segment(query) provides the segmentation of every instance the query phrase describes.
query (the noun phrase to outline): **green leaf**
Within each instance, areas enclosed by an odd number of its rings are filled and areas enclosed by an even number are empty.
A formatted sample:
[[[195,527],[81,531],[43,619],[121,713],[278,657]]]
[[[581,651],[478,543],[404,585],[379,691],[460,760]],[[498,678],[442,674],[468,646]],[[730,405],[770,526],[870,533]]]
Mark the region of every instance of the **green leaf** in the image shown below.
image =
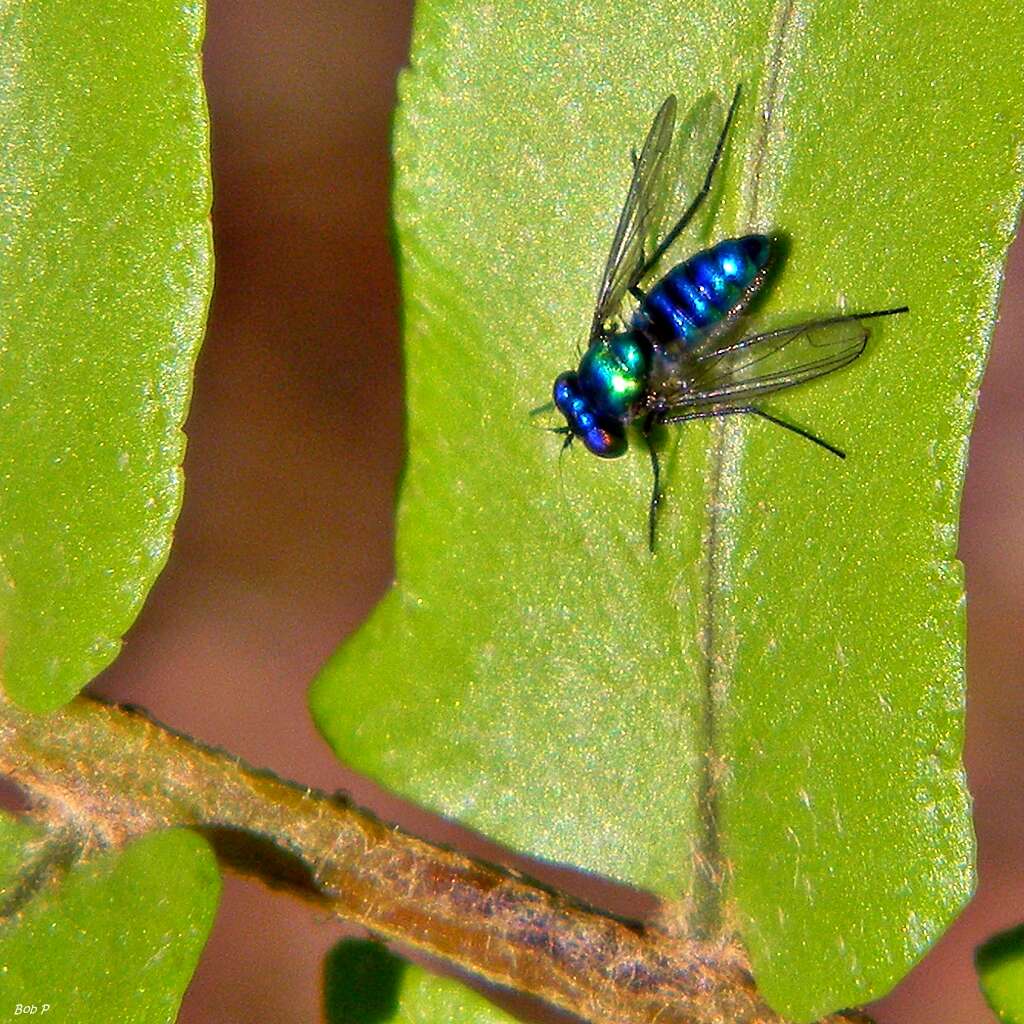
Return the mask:
[[[32,710],[52,709],[70,698],[112,659],[166,557],[182,491],[183,420],[211,286],[207,120],[198,65],[204,5],[177,0],[51,0],[0,4],[0,423],[0,631],[4,643],[4,684],[12,699]]]
[[[128,846],[120,854],[109,854],[71,870],[61,883],[34,896],[0,932],[0,1016],[13,1019],[18,1005],[36,1008],[42,1020],[44,1005],[55,1021],[113,1021],[143,1024],[173,1021],[213,921],[220,885],[215,859],[205,841],[191,832],[176,830],[152,834]]]
[[[399,959],[378,943],[369,941],[345,940],[335,946],[326,959],[324,974],[326,1024],[448,1024],[456,1021],[460,1024],[506,1024],[514,1019],[484,997],[455,980],[439,977]]]
[[[38,829],[8,814],[0,812],[0,920],[8,909],[8,903],[15,895],[19,881],[19,870],[27,858],[27,851],[30,843],[39,836]]]
[[[1021,186],[1024,20],[1011,0],[931,12],[926,4],[652,2],[626,12],[621,3],[480,5],[456,0],[421,0],[396,126],[396,211],[405,302],[410,448],[398,517],[397,584],[366,626],[327,665],[310,694],[315,720],[341,758],[402,794],[535,856],[570,863],[685,900],[694,928],[735,921],[750,950],[760,988],[780,1013],[801,1020],[884,994],[943,931],[973,889],[973,838],[962,766],[964,589],[955,550],[965,451]],[[690,248],[755,228],[785,233],[790,253],[760,315],[770,325],[845,309],[910,305],[910,315],[873,324],[869,353],[847,371],[769,399],[766,406],[848,450],[845,463],[763,422],[738,418],[666,431],[667,490],[657,555],[649,556],[644,529],[651,475],[641,445],[619,462],[601,462],[537,429],[528,417],[586,337],[597,283],[630,174],[629,155],[669,91],[687,112],[711,94],[727,99],[738,80],[745,90],[713,201],[711,233],[690,235]]]
[[[330,951],[324,965],[324,992],[325,1018],[328,1024],[379,1024],[393,1019],[398,1008],[399,992],[406,963],[392,954],[379,942],[356,940],[343,940]]]
[[[988,1003],[999,1019],[1007,1024],[1024,1024],[1024,926],[1019,926],[994,936],[978,948],[974,959],[982,991]]]

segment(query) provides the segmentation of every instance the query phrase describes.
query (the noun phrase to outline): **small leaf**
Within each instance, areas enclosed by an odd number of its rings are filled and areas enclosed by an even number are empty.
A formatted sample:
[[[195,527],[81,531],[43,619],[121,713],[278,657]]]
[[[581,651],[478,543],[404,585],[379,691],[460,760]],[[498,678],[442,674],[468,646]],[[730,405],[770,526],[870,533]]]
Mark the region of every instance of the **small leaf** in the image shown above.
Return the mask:
[[[975,961],[981,988],[986,1000],[999,1019],[1007,1024],[1024,1024],[1024,926],[1019,926],[994,936],[977,949]]]
[[[328,1024],[381,1024],[394,1019],[398,1006],[399,992],[406,963],[390,953],[382,944],[372,941],[344,940],[333,948],[326,959],[324,969],[324,993],[325,1015]]]
[[[694,929],[735,923],[749,948],[760,989],[782,1015],[804,1021],[884,994],[941,934],[973,889],[973,842],[963,770],[963,579],[954,551],[967,440],[1022,184],[1024,21],[1012,0],[933,11],[921,0],[899,5],[849,0],[782,4],[655,1],[627,10],[612,0],[576,5],[421,0],[396,123],[396,212],[405,303],[410,450],[398,516],[397,585],[362,631],[328,664],[310,694],[315,719],[341,758],[406,796],[533,855],[579,866],[681,899]],[[790,252],[760,315],[773,326],[835,311],[910,305],[910,315],[873,323],[869,353],[846,371],[767,400],[767,407],[847,449],[844,463],[762,421],[698,423],[665,432],[666,494],[658,554],[645,547],[650,468],[639,444],[627,458],[603,463],[541,431],[529,417],[586,338],[599,276],[630,175],[629,157],[667,93],[677,93],[684,122],[714,95],[726,101],[740,81],[745,92],[709,209],[710,232],[689,235],[690,249],[753,229],[785,233]]]
[[[455,980],[434,975],[393,955],[377,942],[346,940],[335,946],[325,961],[325,1018],[328,1024],[509,1024],[515,1020],[481,995]]]
[[[59,884],[36,895],[0,931],[0,1015],[14,1019],[17,1006],[49,1007],[50,1019],[65,1021],[113,1021],[143,1024],[173,1021],[212,923],[221,886],[215,860],[206,842],[191,832],[176,830],[152,834],[129,845],[121,853],[105,855],[71,870]]]
[[[53,709],[71,697],[112,659],[167,555],[182,490],[183,420],[211,285],[207,122],[198,64],[204,6],[175,0],[48,0],[44,3],[0,3],[0,380],[0,624],[4,686],[14,700],[33,710]]]

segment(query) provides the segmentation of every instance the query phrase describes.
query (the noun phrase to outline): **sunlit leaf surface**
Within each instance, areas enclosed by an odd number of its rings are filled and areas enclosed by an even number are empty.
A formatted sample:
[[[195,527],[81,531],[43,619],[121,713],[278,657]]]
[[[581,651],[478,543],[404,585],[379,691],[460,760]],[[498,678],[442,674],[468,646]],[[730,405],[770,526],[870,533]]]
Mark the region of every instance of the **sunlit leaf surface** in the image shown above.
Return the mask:
[[[0,2],[0,480],[0,640],[3,686],[19,704],[48,710],[66,701],[112,660],[164,560],[181,499],[182,425],[211,284],[207,123],[198,63],[204,5],[171,0]]]
[[[221,886],[214,856],[203,839],[186,831],[171,831],[149,835],[116,854],[109,854],[73,869],[12,909],[13,913],[0,921],[0,1013],[14,1020],[19,1005],[35,1009],[22,1011],[27,1018],[85,1022],[112,1020],[129,1024],[172,1023],[211,926]],[[17,841],[28,838],[16,823],[0,822],[0,866]],[[4,886],[1,893],[8,898],[12,890]]]
[[[883,994],[943,931],[972,891],[973,843],[963,772],[963,575],[954,555],[966,447],[1021,185],[1024,32],[1018,6],[1005,0],[932,12],[926,3],[680,3],[492,4],[424,0],[418,6],[412,68],[403,79],[396,133],[396,214],[405,300],[409,454],[399,510],[397,585],[366,625],[330,662],[311,692],[315,719],[342,759],[409,797],[527,852],[615,877],[685,901],[693,926],[737,926],[749,947],[760,986],[779,1011],[802,1020]],[[765,423],[736,419],[666,432],[667,486],[658,554],[648,554],[644,525],[651,479],[645,454],[602,463],[577,448],[558,461],[559,439],[528,418],[586,336],[598,279],[630,174],[629,153],[670,91],[685,115],[742,82],[745,93],[709,212],[681,248],[757,229],[784,234],[790,253],[758,319],[772,325],[830,311],[909,304],[910,315],[874,324],[868,354],[846,371],[765,403],[848,450],[845,463]]]

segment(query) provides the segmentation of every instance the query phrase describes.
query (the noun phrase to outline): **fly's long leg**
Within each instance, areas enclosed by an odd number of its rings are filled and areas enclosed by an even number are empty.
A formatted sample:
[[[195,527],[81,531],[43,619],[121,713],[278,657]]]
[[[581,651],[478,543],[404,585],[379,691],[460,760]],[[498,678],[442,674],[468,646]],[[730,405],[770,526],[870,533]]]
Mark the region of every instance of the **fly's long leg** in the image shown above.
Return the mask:
[[[793,433],[819,446],[837,457],[845,459],[846,453],[823,439],[801,427],[781,419],[753,405],[723,407],[701,410],[657,419],[658,423],[673,424],[691,420],[715,418],[739,414],[749,414],[756,415]]]
[[[720,160],[739,99],[741,87],[737,85],[728,112],[707,170],[703,185],[682,215],[644,264],[641,270],[635,276],[634,280],[639,281],[655,266],[696,214],[710,192],[715,171]]]
[[[652,554],[655,549],[657,512],[661,501],[660,478],[660,464],[658,456],[650,435],[656,421],[654,414],[649,414],[645,420],[643,426],[643,437],[648,449],[651,461],[653,477],[652,493],[650,501],[648,523],[649,549]]]
[[[794,337],[799,333],[807,333],[852,322],[856,322],[901,314],[909,312],[908,305],[886,309],[854,313],[846,313],[763,332],[743,337],[730,344],[696,353],[693,358],[700,364],[718,360],[741,351],[779,339]],[[772,354],[770,348],[767,354]]]
[[[846,452],[833,445],[802,427],[783,420],[755,406],[750,406],[747,411],[781,427],[815,444],[841,459],[846,459]]]

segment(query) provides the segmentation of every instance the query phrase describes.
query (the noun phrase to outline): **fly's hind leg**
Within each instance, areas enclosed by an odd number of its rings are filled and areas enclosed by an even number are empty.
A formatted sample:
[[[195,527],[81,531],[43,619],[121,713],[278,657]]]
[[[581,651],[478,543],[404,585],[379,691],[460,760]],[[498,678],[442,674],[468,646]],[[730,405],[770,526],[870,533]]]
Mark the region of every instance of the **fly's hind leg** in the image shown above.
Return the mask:
[[[718,406],[674,415],[667,412],[656,421],[663,424],[675,424],[698,419],[721,418],[732,415],[755,415],[815,444],[838,458],[846,459],[846,452],[806,429],[767,412],[757,405]]]

